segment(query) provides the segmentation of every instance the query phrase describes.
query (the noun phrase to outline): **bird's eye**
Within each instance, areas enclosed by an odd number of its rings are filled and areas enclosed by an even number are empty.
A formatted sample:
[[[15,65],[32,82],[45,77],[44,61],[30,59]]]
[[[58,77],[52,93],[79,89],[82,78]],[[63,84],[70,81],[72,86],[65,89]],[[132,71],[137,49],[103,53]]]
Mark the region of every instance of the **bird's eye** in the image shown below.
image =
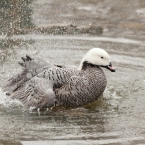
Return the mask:
[[[101,57],[102,60],[104,57]]]

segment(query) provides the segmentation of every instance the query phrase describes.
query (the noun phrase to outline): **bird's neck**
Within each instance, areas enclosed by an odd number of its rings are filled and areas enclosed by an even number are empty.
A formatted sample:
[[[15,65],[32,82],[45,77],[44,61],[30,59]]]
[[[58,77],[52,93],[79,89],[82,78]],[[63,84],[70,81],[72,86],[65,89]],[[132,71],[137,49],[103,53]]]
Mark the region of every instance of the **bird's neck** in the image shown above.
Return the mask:
[[[86,70],[87,68],[94,67],[99,67],[99,66],[92,64],[86,61],[85,61],[81,62],[81,63],[78,70]]]
[[[83,58],[78,68],[78,70],[82,70],[84,59],[85,58]]]

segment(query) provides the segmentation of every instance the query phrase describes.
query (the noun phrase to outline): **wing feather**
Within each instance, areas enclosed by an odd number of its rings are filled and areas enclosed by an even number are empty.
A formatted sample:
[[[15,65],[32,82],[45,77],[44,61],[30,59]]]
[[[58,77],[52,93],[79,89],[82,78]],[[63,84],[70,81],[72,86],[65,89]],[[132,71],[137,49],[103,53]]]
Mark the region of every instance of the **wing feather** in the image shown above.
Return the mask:
[[[77,107],[82,106],[97,100],[102,94],[105,88],[107,83],[106,81],[106,77],[102,77],[103,73],[104,74],[102,70],[101,69],[96,71],[94,67],[93,69],[90,68],[87,73],[82,71],[80,72],[76,72],[75,75],[72,75],[68,83],[57,89],[55,89],[56,98],[58,101],[59,105],[61,105],[67,107]]]
[[[13,98],[20,100],[25,106],[30,107],[40,108],[48,107],[48,108],[53,106],[55,102],[55,95],[53,91],[52,81],[41,78],[35,77],[30,80],[31,81],[26,82],[26,84],[18,90],[14,92],[11,96]]]
[[[43,72],[45,68],[45,67],[50,68],[53,66],[53,65],[45,61],[38,59],[32,59],[30,56],[26,55],[26,58],[22,57],[23,62],[19,62],[19,63],[23,68],[22,72],[16,75],[9,79],[7,84],[3,87],[3,91],[10,95],[11,94],[22,87],[25,83],[26,82],[28,81],[41,72]]]

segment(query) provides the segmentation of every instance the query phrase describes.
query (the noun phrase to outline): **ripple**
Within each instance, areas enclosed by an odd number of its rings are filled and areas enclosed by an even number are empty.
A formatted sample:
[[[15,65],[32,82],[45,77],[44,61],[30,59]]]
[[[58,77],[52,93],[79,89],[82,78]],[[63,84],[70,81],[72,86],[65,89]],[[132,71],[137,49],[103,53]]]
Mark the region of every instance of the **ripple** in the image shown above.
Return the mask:
[[[6,96],[4,92],[3,92],[1,88],[0,89],[0,104],[1,106],[6,108],[10,108],[16,106],[14,107],[23,106],[21,102],[17,100],[13,99],[12,99],[8,96]]]
[[[68,40],[82,40],[87,41],[85,40],[92,41],[101,41],[106,42],[104,41],[109,42],[121,43],[128,44],[135,44],[143,46],[145,46],[145,43],[142,41],[130,39],[123,38],[119,38],[103,37],[98,37],[88,36],[90,37],[84,36],[61,36],[57,35],[59,36],[46,35],[30,34],[26,34],[28,35],[15,35],[10,37],[4,36],[6,35],[1,35],[0,38],[1,40],[6,39],[21,39],[26,41],[27,40],[45,40],[49,39],[54,40],[65,40],[63,39]]]
[[[21,145],[33,145],[31,144],[40,145],[40,144],[43,145],[53,144],[58,145],[75,145],[73,144],[78,145],[82,144],[85,145],[93,144],[102,145],[117,144],[115,145],[120,144],[136,143],[137,141],[142,142],[140,141],[145,141],[145,137],[135,137],[133,138],[124,138],[110,139],[104,140],[106,139],[102,140],[68,140],[70,139],[66,140],[61,140],[57,139],[59,140],[42,141],[24,141],[20,142],[23,144]]]

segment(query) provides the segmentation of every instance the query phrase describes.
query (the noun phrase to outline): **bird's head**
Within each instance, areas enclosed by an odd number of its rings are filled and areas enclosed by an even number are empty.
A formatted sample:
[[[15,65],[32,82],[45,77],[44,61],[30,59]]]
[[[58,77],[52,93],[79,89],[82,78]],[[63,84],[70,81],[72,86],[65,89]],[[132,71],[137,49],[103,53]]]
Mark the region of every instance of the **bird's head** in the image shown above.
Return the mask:
[[[84,62],[90,64],[94,66],[103,67],[108,69],[113,72],[115,72],[115,70],[111,63],[110,58],[108,54],[104,49],[98,48],[92,48],[92,50],[91,48],[83,58],[80,65],[79,69],[80,71],[83,67]]]

